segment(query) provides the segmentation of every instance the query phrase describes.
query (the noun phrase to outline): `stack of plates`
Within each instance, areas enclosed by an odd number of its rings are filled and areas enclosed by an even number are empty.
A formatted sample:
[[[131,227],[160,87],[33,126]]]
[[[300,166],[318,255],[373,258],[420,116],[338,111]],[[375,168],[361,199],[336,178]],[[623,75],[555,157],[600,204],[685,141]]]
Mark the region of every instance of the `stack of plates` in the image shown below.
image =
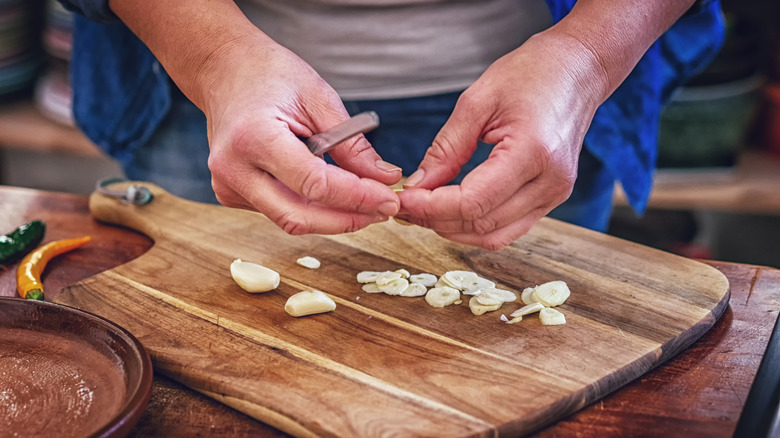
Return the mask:
[[[40,51],[39,23],[39,14],[36,8],[38,2],[29,0],[0,0],[0,97],[26,89],[33,84],[38,74],[42,59]]]
[[[40,112],[51,119],[66,125],[73,125],[72,104],[72,91],[69,79],[69,63],[72,49],[73,19],[72,13],[66,10],[55,0],[47,0],[43,33],[43,46],[48,56],[47,67],[37,82],[35,89],[35,102]]]

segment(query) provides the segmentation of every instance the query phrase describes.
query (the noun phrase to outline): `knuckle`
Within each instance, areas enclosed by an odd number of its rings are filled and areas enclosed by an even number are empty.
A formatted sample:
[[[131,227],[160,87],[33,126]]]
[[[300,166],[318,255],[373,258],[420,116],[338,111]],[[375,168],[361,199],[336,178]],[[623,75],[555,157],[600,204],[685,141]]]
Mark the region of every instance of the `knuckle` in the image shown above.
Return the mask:
[[[322,201],[327,193],[327,176],[324,170],[313,171],[305,174],[300,186],[300,194],[306,199],[314,201]]]
[[[460,206],[460,213],[462,218],[466,220],[476,221],[484,218],[491,209],[488,197],[480,195],[472,191],[463,191]]]
[[[275,222],[285,233],[295,236],[306,234],[311,231],[311,225],[300,215],[293,212],[288,212],[281,215]]]
[[[495,220],[488,216],[483,216],[485,217],[478,218],[472,221],[472,228],[475,233],[482,235],[489,233],[497,228],[497,224]]]

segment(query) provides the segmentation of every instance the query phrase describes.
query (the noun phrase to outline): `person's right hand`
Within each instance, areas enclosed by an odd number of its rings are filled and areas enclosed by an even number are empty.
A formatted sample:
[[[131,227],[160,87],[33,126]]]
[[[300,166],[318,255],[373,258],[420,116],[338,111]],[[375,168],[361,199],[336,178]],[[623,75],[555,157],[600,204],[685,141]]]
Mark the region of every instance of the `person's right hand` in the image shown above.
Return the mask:
[[[209,167],[212,173],[212,185],[219,201],[223,205],[262,212],[288,233],[295,235],[309,233],[332,234],[355,231],[375,222],[384,221],[398,212],[400,201],[388,185],[396,183],[402,177],[400,168],[383,161],[361,134],[331,150],[330,155],[339,166],[331,165],[311,154],[299,137],[308,137],[346,120],[349,116],[336,92],[303,60],[263,35],[250,34],[221,48],[202,68],[195,80],[204,91],[201,108],[207,116],[210,148]]]

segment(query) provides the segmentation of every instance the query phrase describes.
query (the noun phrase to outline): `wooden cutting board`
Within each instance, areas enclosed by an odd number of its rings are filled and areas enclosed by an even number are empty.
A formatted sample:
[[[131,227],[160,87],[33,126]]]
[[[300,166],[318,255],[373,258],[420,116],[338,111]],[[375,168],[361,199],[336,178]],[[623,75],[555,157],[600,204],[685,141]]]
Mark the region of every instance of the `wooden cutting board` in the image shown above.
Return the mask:
[[[101,315],[125,327],[141,340],[152,356],[156,370],[270,425],[299,436],[371,437],[376,436],[514,436],[532,432],[595,401],[680,352],[708,330],[723,313],[729,298],[729,281],[717,270],[701,263],[546,218],[503,252],[491,252],[451,243],[422,228],[389,222],[347,235],[294,237],[285,234],[261,214],[182,200],[148,183],[156,197],[151,203],[137,207],[93,193],[89,208],[98,220],[135,229],[154,239],[154,247],[137,259],[66,288],[55,300]],[[423,299],[364,293],[354,277],[362,270],[394,270],[400,268],[439,275],[449,270],[471,270],[514,292],[552,280],[566,280],[573,294],[560,309],[568,318],[564,326],[542,326],[535,315],[511,326],[498,318],[520,307],[520,302],[508,303],[498,311],[475,317],[466,304],[432,309]],[[237,258],[266,265],[282,274],[279,289],[263,294],[246,294],[231,278],[228,265]],[[288,297],[299,290],[325,290],[338,304],[334,312],[293,319],[282,309]],[[323,264],[314,271],[295,264],[300,256],[314,256]]]

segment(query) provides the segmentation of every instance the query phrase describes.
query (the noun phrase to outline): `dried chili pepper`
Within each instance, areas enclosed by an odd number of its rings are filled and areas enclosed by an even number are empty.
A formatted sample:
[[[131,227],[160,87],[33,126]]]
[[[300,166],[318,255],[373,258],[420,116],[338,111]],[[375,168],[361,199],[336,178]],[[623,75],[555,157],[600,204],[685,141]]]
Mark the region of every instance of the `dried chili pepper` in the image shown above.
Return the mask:
[[[13,263],[34,249],[40,242],[44,235],[46,227],[44,222],[39,220],[34,220],[20,226],[11,232],[0,237],[0,265],[5,265]]]
[[[53,241],[41,246],[28,254],[21,262],[17,270],[17,289],[20,296],[24,298],[42,300],[44,299],[43,285],[40,278],[47,264],[53,257],[80,247],[90,242],[92,237],[86,236],[84,237]]]

